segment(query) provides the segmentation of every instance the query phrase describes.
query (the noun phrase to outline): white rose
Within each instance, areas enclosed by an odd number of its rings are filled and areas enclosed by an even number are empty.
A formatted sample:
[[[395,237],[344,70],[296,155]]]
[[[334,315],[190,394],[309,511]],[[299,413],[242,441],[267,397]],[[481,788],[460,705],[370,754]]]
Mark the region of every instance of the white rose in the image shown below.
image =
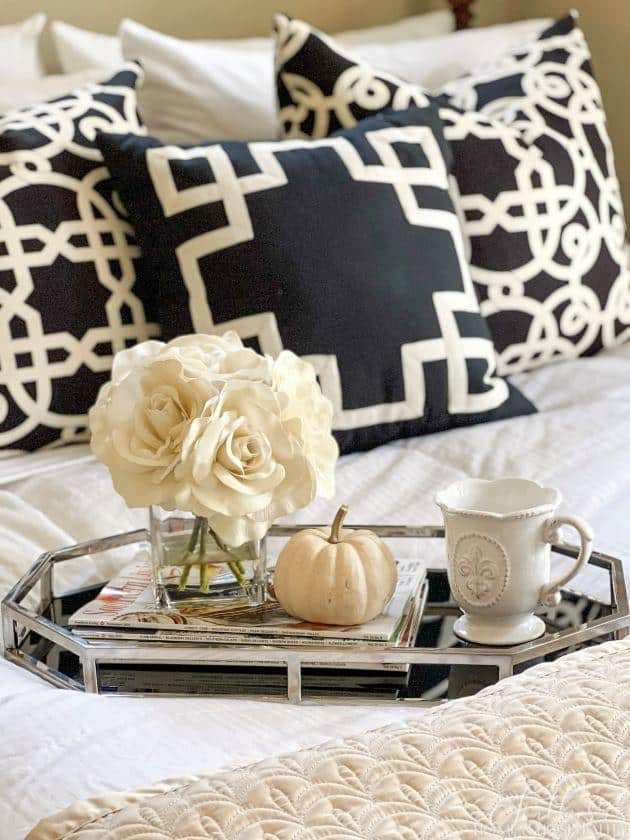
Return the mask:
[[[132,508],[157,504],[169,509],[179,508],[207,518],[210,525],[225,542],[235,546],[249,540],[261,538],[276,519],[308,505],[318,491],[328,495],[334,494],[334,469],[339,450],[331,434],[332,406],[322,395],[311,365],[285,350],[276,362],[245,347],[234,332],[219,336],[191,335],[167,343],[148,341],[115,356],[111,382],[103,387],[90,414],[93,452],[109,468],[115,488]]]
[[[173,469],[180,462],[182,445],[192,421],[201,416],[208,400],[217,395],[225,379],[235,375],[243,378],[271,380],[272,361],[245,347],[233,331],[221,336],[194,335],[180,338],[165,344],[158,341],[148,341],[117,354],[114,360],[111,381],[101,389],[96,403],[90,412],[91,445],[94,453],[109,469],[116,489],[131,507],[160,504],[174,493]]]
[[[175,468],[176,492],[166,507],[190,510],[197,515],[207,517],[210,526],[226,543],[236,546],[248,540],[262,538],[275,519],[308,505],[316,494],[316,477],[310,462],[299,443],[281,419],[286,401],[266,383],[232,379],[226,383],[205,414],[193,421],[182,449],[182,463]]]
[[[276,360],[273,369],[273,381],[275,389],[286,397],[283,419],[303,448],[306,455],[312,462],[317,478],[318,494],[329,499],[335,494],[335,467],[339,452],[337,443],[331,433],[333,411],[331,402],[322,394],[313,366],[290,351],[282,351]]]
[[[262,356],[250,348],[244,347],[240,337],[232,330],[221,335],[191,334],[173,340],[165,345],[161,355],[165,357],[174,357],[181,361],[187,370],[194,371],[199,375],[204,375],[209,371],[214,371],[218,381],[234,378],[271,382],[273,362],[270,356]]]

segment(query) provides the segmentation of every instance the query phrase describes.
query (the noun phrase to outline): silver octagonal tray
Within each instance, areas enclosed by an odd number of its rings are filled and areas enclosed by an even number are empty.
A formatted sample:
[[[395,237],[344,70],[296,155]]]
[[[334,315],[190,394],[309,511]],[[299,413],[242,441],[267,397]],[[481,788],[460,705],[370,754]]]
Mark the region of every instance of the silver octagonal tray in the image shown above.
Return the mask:
[[[468,644],[454,637],[452,626],[460,612],[451,595],[445,570],[428,567],[425,611],[414,646],[407,648],[363,646],[335,648],[320,645],[295,647],[224,645],[182,642],[99,641],[83,639],[67,628],[69,615],[96,595],[102,586],[56,595],[54,588],[54,573],[57,563],[147,543],[149,532],[143,529],[44,553],[1,602],[5,657],[56,686],[87,692],[121,695],[217,695],[300,703],[405,703],[422,706],[467,695],[521,670],[584,646],[627,636],[630,625],[630,611],[621,560],[594,551],[588,565],[600,575],[606,595],[597,597],[565,588],[560,606],[539,610],[548,630],[540,639],[513,647],[491,647]],[[367,526],[391,543],[394,553],[404,557],[410,549],[419,557],[430,540],[443,540],[445,530],[437,526]],[[279,544],[305,525],[290,527],[273,526],[269,538]],[[575,558],[578,548],[564,543],[553,546],[554,554]],[[27,607],[24,602],[39,586],[39,602],[36,608]]]

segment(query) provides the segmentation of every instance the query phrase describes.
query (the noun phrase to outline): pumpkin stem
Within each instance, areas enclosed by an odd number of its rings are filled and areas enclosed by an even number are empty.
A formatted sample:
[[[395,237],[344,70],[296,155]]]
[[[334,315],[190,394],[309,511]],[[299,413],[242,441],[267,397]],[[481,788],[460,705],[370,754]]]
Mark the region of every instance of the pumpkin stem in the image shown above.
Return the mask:
[[[344,504],[339,509],[335,517],[331,527],[331,535],[330,533],[329,543],[336,544],[340,541],[340,533],[343,523],[348,511],[348,505]]]

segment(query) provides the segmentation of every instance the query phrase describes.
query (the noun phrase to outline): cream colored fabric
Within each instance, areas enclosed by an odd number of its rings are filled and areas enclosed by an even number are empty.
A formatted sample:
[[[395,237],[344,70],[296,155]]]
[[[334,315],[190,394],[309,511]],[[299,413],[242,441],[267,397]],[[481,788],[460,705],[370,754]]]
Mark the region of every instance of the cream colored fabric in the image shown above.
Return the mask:
[[[218,775],[162,784],[169,792],[150,797],[148,791],[108,796],[78,804],[38,825],[26,840],[173,840],[287,838],[310,840],[325,838],[397,840],[463,838],[578,838],[630,837],[630,643],[628,639],[589,649],[536,668],[483,691],[479,695],[432,709],[404,723]]]
[[[118,35],[109,35],[77,27],[61,21],[54,21],[51,26],[52,37],[61,67],[67,73],[73,73],[90,67],[99,66],[110,70],[123,62],[121,40]],[[445,9],[407,17],[389,24],[341,32],[336,36],[347,45],[367,43],[392,44],[398,41],[437,37],[448,34],[454,27],[454,19],[450,10]],[[238,50],[261,50],[271,52],[273,48],[270,37],[203,40],[208,45]]]
[[[96,82],[103,81],[107,74],[100,68],[92,68],[70,74],[51,75],[36,79],[15,79],[6,75],[0,76],[0,115],[12,110],[23,108],[33,104],[44,102],[63,95],[87,84]]]
[[[42,76],[44,71],[39,55],[39,39],[46,21],[46,14],[38,13],[21,22],[0,27],[0,78],[4,81],[9,77],[15,80],[20,79],[36,79]]]
[[[59,21],[54,21],[51,26],[51,34],[59,62],[64,73],[76,73],[97,66],[107,71],[118,66],[124,62],[120,40],[117,36],[105,34],[84,29]]]
[[[454,17],[450,9],[445,9],[435,11],[403,18],[388,24],[339,32],[334,36],[347,46],[361,45],[366,43],[393,44],[400,41],[417,40],[437,37],[445,35],[453,31],[455,23]]]
[[[508,24],[464,30],[445,36],[427,39],[420,45],[408,41],[392,44],[375,42],[361,49],[361,58],[369,65],[409,82],[430,89],[438,89],[446,83],[479,67],[482,63],[495,61],[515,48],[537,38],[554,21],[549,18],[537,18]]]

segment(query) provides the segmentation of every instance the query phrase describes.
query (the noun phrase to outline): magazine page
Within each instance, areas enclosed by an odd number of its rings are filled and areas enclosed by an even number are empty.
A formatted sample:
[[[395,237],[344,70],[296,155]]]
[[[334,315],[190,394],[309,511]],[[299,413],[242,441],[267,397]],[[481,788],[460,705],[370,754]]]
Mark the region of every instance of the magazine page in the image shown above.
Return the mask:
[[[172,631],[202,632],[230,636],[243,633],[252,636],[290,636],[319,639],[394,641],[405,623],[412,601],[417,594],[424,578],[424,564],[418,560],[401,560],[398,566],[398,584],[394,595],[381,615],[363,625],[349,627],[313,624],[289,616],[274,600],[260,606],[215,606],[204,604],[179,605],[177,609],[156,609],[152,590],[149,560],[146,555],[141,555],[103,588],[97,598],[80,608],[70,619],[70,627],[90,626],[94,627],[160,629]]]

